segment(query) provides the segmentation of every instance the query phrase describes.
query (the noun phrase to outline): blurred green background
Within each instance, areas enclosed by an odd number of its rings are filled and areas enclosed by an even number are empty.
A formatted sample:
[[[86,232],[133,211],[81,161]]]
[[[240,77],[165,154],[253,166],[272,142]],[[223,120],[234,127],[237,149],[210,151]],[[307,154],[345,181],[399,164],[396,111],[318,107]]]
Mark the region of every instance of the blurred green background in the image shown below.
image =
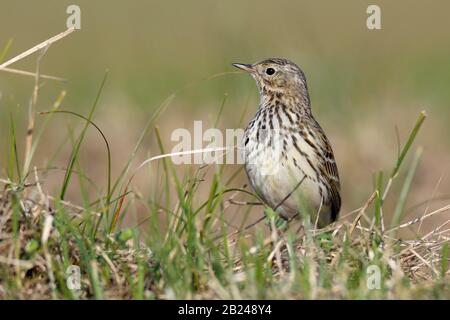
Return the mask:
[[[157,122],[166,144],[170,149],[170,134],[174,128],[192,127],[194,119],[212,123],[226,94],[224,113],[219,128],[245,127],[255,111],[258,99],[252,78],[242,74],[229,74],[203,81],[214,74],[233,71],[232,62],[253,62],[269,57],[286,57],[299,64],[307,76],[314,113],[332,141],[341,174],[344,205],[343,212],[359,207],[371,193],[373,185],[373,173],[381,169],[388,171],[394,164],[398,152],[396,126],[401,142],[405,141],[420,111],[425,109],[429,116],[420,134],[418,143],[426,148],[408,203],[411,206],[438,195],[444,200],[449,193],[450,131],[448,127],[450,92],[450,2],[445,0],[349,1],[122,1],[17,1],[3,0],[0,6],[0,48],[4,47],[10,38],[14,40],[5,60],[66,29],[67,5],[76,4],[81,7],[81,29],[51,46],[41,62],[41,73],[68,78],[68,82],[43,81],[36,110],[49,110],[62,89],[68,92],[62,108],[86,114],[94,99],[105,70],[109,69],[109,77],[94,119],[104,131],[110,141],[113,153],[113,168],[116,175],[126,161],[147,119],[170,94],[176,92],[176,97]],[[34,78],[0,72],[0,169],[4,177],[9,140],[9,113],[13,114],[17,122],[21,151],[23,146],[28,104],[34,84]],[[79,127],[80,121],[59,114],[53,120],[34,162],[35,166],[43,166],[66,139],[68,126]],[[103,186],[106,161],[103,143],[95,132],[90,132],[82,152],[82,166],[89,176]],[[371,31],[366,28],[366,8],[370,3],[381,6],[382,30]],[[148,136],[138,162],[159,152],[152,138]],[[36,68],[36,54],[10,67],[31,71]],[[57,165],[66,166],[71,146],[65,145],[55,161]],[[49,193],[62,182],[59,174],[47,176]],[[412,210],[408,214],[422,214],[424,206]],[[74,187],[71,200],[77,201],[78,196]],[[240,124],[238,118],[243,112],[245,121]]]

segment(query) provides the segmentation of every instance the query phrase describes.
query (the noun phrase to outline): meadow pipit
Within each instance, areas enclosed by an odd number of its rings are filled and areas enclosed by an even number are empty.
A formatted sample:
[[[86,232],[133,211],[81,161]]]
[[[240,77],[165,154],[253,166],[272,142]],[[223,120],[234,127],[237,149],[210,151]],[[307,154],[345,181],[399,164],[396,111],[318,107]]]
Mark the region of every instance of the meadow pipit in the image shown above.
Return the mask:
[[[295,217],[309,217],[312,223],[321,228],[336,220],[341,206],[339,175],[331,146],[328,139],[319,124],[312,115],[310,99],[304,73],[297,65],[287,59],[272,58],[253,64],[233,64],[234,66],[250,73],[255,80],[260,94],[260,101],[258,110],[246,129],[244,136],[244,154],[245,168],[252,187],[262,200],[283,218],[289,220]]]

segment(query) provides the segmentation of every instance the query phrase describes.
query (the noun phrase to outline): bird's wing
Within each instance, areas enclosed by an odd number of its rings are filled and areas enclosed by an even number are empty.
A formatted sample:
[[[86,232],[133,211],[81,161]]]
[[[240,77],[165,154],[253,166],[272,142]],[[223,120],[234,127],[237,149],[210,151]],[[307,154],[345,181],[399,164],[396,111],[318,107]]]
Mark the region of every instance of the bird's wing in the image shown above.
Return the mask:
[[[314,125],[317,130],[313,130],[310,134],[315,134],[318,143],[320,147],[321,152],[321,156],[318,157],[319,162],[318,168],[328,184],[330,189],[331,197],[332,216],[333,220],[336,220],[340,210],[341,205],[340,188],[340,182],[339,175],[331,144],[318,123],[314,120]]]

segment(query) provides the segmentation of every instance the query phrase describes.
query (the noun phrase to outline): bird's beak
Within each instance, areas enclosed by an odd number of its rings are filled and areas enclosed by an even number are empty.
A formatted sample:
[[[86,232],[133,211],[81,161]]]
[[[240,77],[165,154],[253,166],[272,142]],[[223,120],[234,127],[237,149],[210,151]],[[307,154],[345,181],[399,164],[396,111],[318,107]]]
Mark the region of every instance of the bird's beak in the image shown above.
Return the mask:
[[[237,68],[241,69],[248,72],[253,72],[254,70],[253,65],[249,64],[235,63],[232,64],[232,65]]]

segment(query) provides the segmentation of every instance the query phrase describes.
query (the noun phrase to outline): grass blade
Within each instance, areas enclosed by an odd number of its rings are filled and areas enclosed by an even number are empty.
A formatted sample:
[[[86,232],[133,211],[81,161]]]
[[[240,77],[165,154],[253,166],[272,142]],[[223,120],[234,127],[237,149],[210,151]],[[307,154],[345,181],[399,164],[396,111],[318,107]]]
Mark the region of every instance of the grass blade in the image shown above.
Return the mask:
[[[397,175],[400,168],[404,159],[416,137],[426,117],[426,115],[425,111],[422,111],[419,116],[413,129],[410,134],[406,143],[401,152],[399,157],[398,157],[396,165],[393,170],[391,174],[392,179],[393,178]]]
[[[410,188],[415,175],[418,164],[423,151],[423,150],[420,146],[416,152],[414,156],[413,160],[408,172],[400,194],[394,213],[393,218],[391,224],[391,229],[395,226],[400,222]]]
[[[62,188],[60,194],[60,199],[63,201],[72,175],[72,170],[79,153],[80,147],[83,142],[85,134],[90,123],[87,121],[84,126],[82,131],[79,137],[76,145],[72,152],[67,169],[63,182]],[[108,75],[108,70],[104,76],[92,107],[87,118],[87,120],[91,121],[94,112],[96,108],[102,92]]]
[[[11,181],[14,181],[14,166],[16,166],[16,170],[18,175],[18,180],[22,182],[21,175],[17,146],[16,130],[13,116],[10,113],[10,135],[11,139],[10,146],[10,157],[9,161],[8,174]]]
[[[0,54],[0,63],[2,63],[4,59],[12,44],[13,40],[12,38],[10,39],[9,39],[5,46]]]

